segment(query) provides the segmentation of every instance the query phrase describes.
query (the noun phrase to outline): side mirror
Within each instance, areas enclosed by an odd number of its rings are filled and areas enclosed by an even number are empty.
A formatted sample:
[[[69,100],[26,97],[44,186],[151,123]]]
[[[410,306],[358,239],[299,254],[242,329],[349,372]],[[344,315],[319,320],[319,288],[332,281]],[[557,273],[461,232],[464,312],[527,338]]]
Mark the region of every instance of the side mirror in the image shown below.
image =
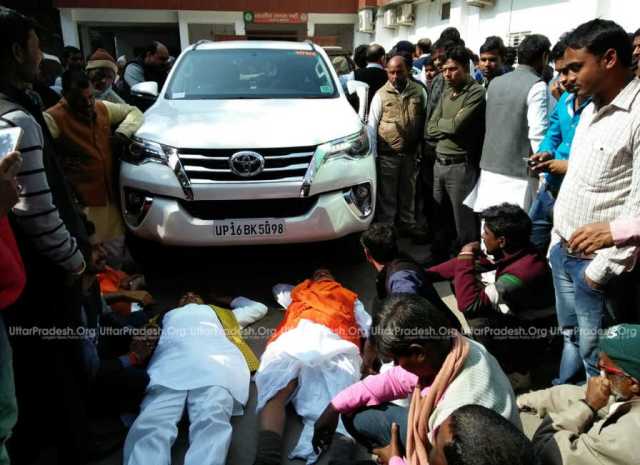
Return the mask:
[[[359,104],[358,113],[363,123],[366,119],[368,110],[368,101],[369,85],[363,82],[354,80],[348,80],[347,83],[347,90],[349,94],[356,94],[359,100]]]
[[[155,100],[158,96],[158,84],[153,81],[147,81],[136,84],[131,87],[131,91],[132,95],[146,99]]]

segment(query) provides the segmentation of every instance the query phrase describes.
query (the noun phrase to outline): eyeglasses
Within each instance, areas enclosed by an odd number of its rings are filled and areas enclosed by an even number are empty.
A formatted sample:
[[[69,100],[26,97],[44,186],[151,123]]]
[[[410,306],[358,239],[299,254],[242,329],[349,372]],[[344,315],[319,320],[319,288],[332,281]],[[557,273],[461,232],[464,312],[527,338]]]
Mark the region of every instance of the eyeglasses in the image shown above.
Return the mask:
[[[634,377],[621,370],[620,369],[604,365],[603,363],[599,363],[598,368],[608,374],[627,378],[635,382],[640,384]]]

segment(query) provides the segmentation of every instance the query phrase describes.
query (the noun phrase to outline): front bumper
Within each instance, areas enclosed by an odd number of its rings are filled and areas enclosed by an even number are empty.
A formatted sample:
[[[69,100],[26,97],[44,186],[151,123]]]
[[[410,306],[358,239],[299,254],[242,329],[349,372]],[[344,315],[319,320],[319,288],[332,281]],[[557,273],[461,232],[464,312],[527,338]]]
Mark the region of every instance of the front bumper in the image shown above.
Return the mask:
[[[127,221],[127,226],[135,236],[169,245],[178,246],[217,246],[302,243],[307,242],[316,242],[334,239],[365,230],[371,222],[373,215],[364,218],[360,217],[346,199],[342,191],[338,191],[319,195],[315,204],[305,215],[283,218],[286,230],[284,234],[276,236],[244,237],[219,237],[214,234],[214,225],[216,220],[205,220],[191,216],[177,199],[164,197],[149,196],[152,201],[146,214],[139,225],[135,226]]]
[[[120,175],[122,206],[127,227],[135,236],[168,245],[181,246],[209,246],[283,244],[326,241],[338,238],[367,229],[372,221],[376,195],[375,164],[373,157],[367,157],[357,160],[335,160],[324,165],[316,174],[306,197],[301,197],[302,181],[232,182],[225,183],[191,184],[193,197],[187,196],[174,171],[159,163],[149,163],[138,165],[122,162]],[[217,220],[282,219],[286,230],[284,234],[268,236],[216,236],[213,230]],[[367,185],[370,190],[370,209],[364,214],[353,197],[348,195],[357,186]],[[132,190],[140,194],[144,201],[143,214],[129,214],[133,209],[127,207],[130,203],[126,194]]]

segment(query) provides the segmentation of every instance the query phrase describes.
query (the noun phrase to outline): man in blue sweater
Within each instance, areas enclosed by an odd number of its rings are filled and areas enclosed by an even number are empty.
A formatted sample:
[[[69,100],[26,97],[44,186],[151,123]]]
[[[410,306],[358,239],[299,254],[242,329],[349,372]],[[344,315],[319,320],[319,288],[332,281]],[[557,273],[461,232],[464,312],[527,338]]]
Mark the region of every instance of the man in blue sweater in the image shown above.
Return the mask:
[[[549,245],[553,221],[553,207],[561,185],[563,177],[567,170],[571,145],[582,111],[592,99],[578,96],[575,90],[575,82],[569,79],[567,69],[564,63],[564,53],[566,46],[562,39],[553,47],[551,54],[556,70],[559,74],[558,78],[560,85],[564,90],[550,118],[550,124],[536,154],[531,157],[532,170],[537,173],[544,173],[544,181],[528,213],[532,221],[532,231],[531,240],[535,247],[545,254]]]

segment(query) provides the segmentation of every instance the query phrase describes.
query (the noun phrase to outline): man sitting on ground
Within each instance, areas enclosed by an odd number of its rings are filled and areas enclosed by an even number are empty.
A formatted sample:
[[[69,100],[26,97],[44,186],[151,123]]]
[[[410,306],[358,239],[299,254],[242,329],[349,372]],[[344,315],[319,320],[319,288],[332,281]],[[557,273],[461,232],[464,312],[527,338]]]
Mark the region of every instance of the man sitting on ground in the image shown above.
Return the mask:
[[[372,225],[362,234],[361,241],[367,261],[375,268],[378,273],[376,280],[377,297],[382,300],[395,293],[404,293],[417,294],[425,298],[447,315],[453,315],[450,309],[444,304],[426,276],[423,268],[407,255],[402,254],[398,248],[395,230],[392,225],[377,223]],[[453,323],[458,321],[454,318]]]
[[[534,449],[541,465],[610,465],[639,463],[640,453],[640,370],[640,325],[623,324],[609,328],[607,334],[601,337],[598,343],[600,376],[590,378],[585,390],[585,386],[562,385],[522,395],[517,401],[521,410],[536,413],[544,419],[533,437]]]
[[[99,268],[97,277],[99,282],[101,292],[106,301],[114,312],[124,316],[129,314],[139,306],[146,306],[152,304],[154,300],[150,293],[145,290],[146,284],[144,276],[139,274],[130,275],[121,270],[110,267],[105,263]]]
[[[266,314],[267,306],[239,297],[231,302],[232,311],[204,305],[203,300],[195,294],[188,293],[180,299],[179,307],[164,315],[162,334],[148,367],[150,383],[138,417],[128,433],[124,448],[124,464],[169,464],[171,460],[171,447],[178,433],[177,425],[183,414],[186,404],[190,422],[189,436],[190,442],[184,461],[186,465],[224,465],[232,435],[231,416],[241,414],[249,396],[250,370],[257,369],[257,360],[237,333],[241,327],[256,321]]]
[[[536,465],[531,441],[517,428],[511,423],[492,410],[479,405],[466,405],[455,410],[439,427],[432,441],[432,448],[429,454],[429,465]]]
[[[532,340],[492,339],[489,329],[508,328],[519,328],[530,325],[524,322],[533,318],[533,311],[546,309],[553,305],[553,289],[550,272],[545,258],[530,244],[531,221],[525,211],[518,206],[507,203],[484,210],[481,215],[484,222],[482,240],[486,249],[486,254],[482,252],[479,243],[471,243],[464,246],[457,257],[427,270],[427,276],[434,281],[448,280],[452,282],[458,307],[479,337],[476,338],[499,360],[507,374],[518,372],[525,375],[530,370]],[[495,270],[495,278],[484,277],[494,282],[483,283],[483,274]]]
[[[450,414],[463,405],[476,404],[492,409],[521,429],[514,393],[507,378],[493,356],[480,344],[467,338],[449,326],[446,318],[422,297],[408,294],[397,294],[384,301],[381,312],[376,316],[378,322],[372,332],[380,354],[394,360],[396,366],[385,373],[368,377],[344,390],[334,397],[315,424],[313,447],[319,450],[329,446],[340,417],[348,431],[356,440],[379,456],[384,463],[393,457],[390,445],[392,422],[398,424],[401,442],[411,463],[427,464],[427,444]],[[413,392],[410,409],[388,403],[406,397]]]
[[[399,293],[417,294],[425,298],[448,318],[452,326],[460,330],[460,324],[457,318],[449,308],[441,299],[427,277],[423,268],[408,256],[401,254],[398,248],[395,230],[390,224],[376,223],[361,235],[361,241],[367,261],[375,268],[378,273],[376,281],[377,298],[381,301],[392,294]],[[368,338],[365,342],[363,372],[367,374],[377,374],[378,357],[373,343]]]
[[[361,359],[360,355],[361,335],[367,336],[371,319],[356,294],[340,285],[327,270],[317,270],[311,279],[306,280],[297,286],[281,285],[274,286],[274,294],[279,303],[287,309],[284,318],[269,341],[261,360],[260,368],[255,377],[258,396],[257,409],[260,414],[260,430],[255,465],[281,465],[282,436],[285,424],[285,406],[291,400],[296,411],[302,417],[304,427],[297,445],[288,457],[306,460],[308,464],[314,463],[318,457],[311,446],[314,423],[327,403],[341,390],[356,382],[360,377]],[[339,443],[350,447],[350,441],[341,436]],[[348,433],[341,427],[337,431],[344,436]],[[344,451],[343,457],[350,451]]]

